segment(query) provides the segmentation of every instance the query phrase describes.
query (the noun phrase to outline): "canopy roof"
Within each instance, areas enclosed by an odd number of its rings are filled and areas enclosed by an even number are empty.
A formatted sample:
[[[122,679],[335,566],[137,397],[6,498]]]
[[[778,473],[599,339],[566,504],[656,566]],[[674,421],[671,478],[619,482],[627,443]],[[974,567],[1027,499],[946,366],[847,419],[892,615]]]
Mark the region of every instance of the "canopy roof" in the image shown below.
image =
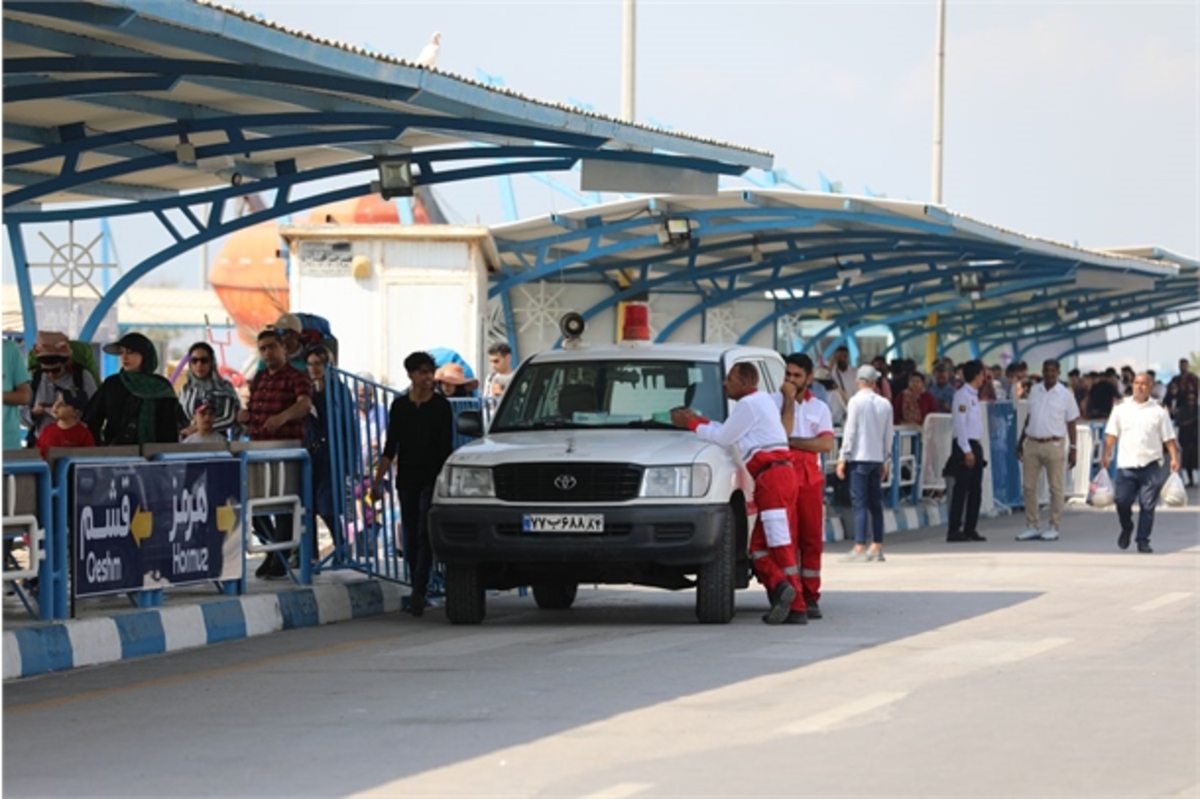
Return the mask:
[[[5,205],[102,198],[141,199],[227,184],[235,172],[248,183],[324,167],[326,177],[347,172],[333,167],[363,161],[364,156],[404,154],[438,148],[454,150],[454,162],[500,157],[537,160],[541,170],[553,169],[547,159],[597,156],[640,164],[669,164],[706,173],[738,174],[749,167],[770,167],[770,153],[668,131],[547,102],[281,26],[216,3],[193,0],[81,0],[49,3],[14,0],[4,3],[4,103]],[[433,163],[449,161],[444,156],[418,159],[423,177],[433,178]],[[490,152],[462,150],[463,143],[522,149]],[[523,171],[514,163],[491,174]]]
[[[879,324],[930,331],[930,314],[938,313],[936,328],[950,337],[983,343],[1002,336],[1005,341],[1083,326],[1105,315],[1153,315],[1196,303],[1197,271],[1195,261],[1150,249],[1119,251],[1090,250],[1021,234],[924,203],[785,190],[724,190],[714,197],[656,196],[565,212],[493,228],[505,275],[492,294],[541,278],[611,283],[613,296],[583,311],[585,318],[648,291],[697,293],[696,305],[660,330],[658,339],[665,340],[686,320],[712,306],[746,297],[775,299],[775,311],[741,334],[744,342],[783,315],[800,314],[838,320],[831,328],[851,330]]]

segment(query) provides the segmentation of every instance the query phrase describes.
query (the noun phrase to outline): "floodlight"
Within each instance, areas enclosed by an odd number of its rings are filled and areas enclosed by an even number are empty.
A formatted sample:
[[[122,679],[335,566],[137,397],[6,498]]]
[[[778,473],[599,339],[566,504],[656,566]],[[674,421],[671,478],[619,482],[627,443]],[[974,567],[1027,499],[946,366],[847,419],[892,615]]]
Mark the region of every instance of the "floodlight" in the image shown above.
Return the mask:
[[[969,294],[974,295],[978,294],[983,290],[985,282],[983,274],[979,272],[963,272],[955,275],[955,281],[958,291],[963,294]]]
[[[691,231],[690,221],[686,218],[680,217],[666,218],[658,235],[659,243],[665,246],[680,246],[690,239]]]
[[[379,171],[379,191],[384,200],[399,196],[412,196],[414,183],[411,162],[406,158],[385,158],[377,158],[377,167]]]

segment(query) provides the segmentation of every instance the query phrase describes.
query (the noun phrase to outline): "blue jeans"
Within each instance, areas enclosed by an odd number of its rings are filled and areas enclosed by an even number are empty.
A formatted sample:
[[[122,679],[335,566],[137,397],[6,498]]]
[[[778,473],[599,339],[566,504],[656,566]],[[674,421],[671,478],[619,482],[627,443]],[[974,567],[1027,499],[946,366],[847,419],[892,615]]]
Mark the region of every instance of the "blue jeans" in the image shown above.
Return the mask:
[[[881,544],[883,540],[882,475],[882,462],[848,462],[848,466],[851,500],[854,516],[854,534],[856,544],[862,545],[866,543],[868,520],[869,515],[872,528],[872,542]]]
[[[1139,512],[1137,524],[1136,538],[1137,542],[1149,542],[1159,495],[1164,480],[1161,461],[1136,469],[1118,469],[1114,489],[1114,494],[1121,531],[1132,531],[1134,527],[1132,516],[1132,505],[1136,496],[1139,503]]]

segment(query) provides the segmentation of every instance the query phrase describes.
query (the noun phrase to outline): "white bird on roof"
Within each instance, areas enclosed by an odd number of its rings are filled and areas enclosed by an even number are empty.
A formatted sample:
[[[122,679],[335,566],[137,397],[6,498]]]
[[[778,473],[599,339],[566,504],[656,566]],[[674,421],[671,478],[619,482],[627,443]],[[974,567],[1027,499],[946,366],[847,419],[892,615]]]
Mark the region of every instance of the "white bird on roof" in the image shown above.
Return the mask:
[[[434,32],[431,37],[429,42],[422,50],[414,62],[418,66],[430,68],[435,66],[440,53],[440,40],[441,36],[440,32]]]

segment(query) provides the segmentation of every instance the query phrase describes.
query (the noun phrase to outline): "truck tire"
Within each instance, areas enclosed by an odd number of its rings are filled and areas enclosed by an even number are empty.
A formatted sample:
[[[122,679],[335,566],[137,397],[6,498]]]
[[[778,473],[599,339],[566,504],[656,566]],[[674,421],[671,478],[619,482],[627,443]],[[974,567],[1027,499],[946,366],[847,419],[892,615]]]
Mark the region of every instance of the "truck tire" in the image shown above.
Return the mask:
[[[736,530],[732,509],[727,515],[727,519],[716,557],[709,563],[701,566],[697,578],[696,614],[699,621],[705,624],[727,624],[733,619],[735,612],[735,584],[734,571],[736,564],[735,546]]]
[[[571,607],[576,597],[578,589],[578,583],[570,582],[561,582],[557,583],[544,583],[532,585],[533,596],[538,607],[543,610],[565,610]]]
[[[445,569],[446,617],[454,625],[474,625],[482,622],[486,611],[486,600],[479,568],[473,565],[469,566],[446,564]]]

